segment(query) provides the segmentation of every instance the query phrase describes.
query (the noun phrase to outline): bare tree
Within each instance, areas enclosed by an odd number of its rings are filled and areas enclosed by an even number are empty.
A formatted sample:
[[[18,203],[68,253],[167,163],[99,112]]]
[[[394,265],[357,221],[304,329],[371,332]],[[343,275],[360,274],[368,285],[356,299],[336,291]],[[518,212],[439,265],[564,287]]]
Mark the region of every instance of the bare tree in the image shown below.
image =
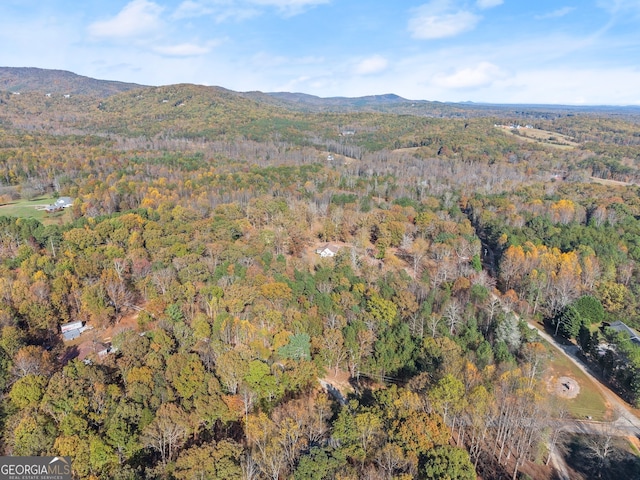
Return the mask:
[[[375,459],[376,464],[383,470],[385,475],[384,478],[390,480],[395,477],[396,473],[403,471],[407,468],[408,464],[400,446],[392,443],[385,443],[385,445],[376,452]]]
[[[154,284],[159,289],[161,294],[165,295],[171,283],[175,278],[175,271],[171,268],[164,268],[153,272],[152,276],[152,280]]]
[[[606,424],[601,435],[589,435],[586,441],[586,455],[595,461],[599,473],[606,468],[610,459],[610,455],[614,449],[613,443],[614,435],[613,426],[610,424]]]
[[[141,439],[143,444],[156,450],[160,453],[163,465],[172,460],[175,452],[184,442],[187,436],[187,430],[184,420],[186,416],[185,412],[173,403],[167,403],[160,406],[154,420],[143,430]]]
[[[116,277],[117,278],[109,278],[105,280],[104,285],[106,294],[114,308],[117,320],[119,320],[121,316],[123,308],[131,305],[135,296],[133,294],[129,289],[124,281]]]
[[[455,299],[448,303],[445,308],[442,316],[449,326],[449,330],[450,334],[453,334],[458,324],[460,323],[461,319],[462,308],[459,302]]]
[[[427,326],[432,337],[436,339],[438,332],[438,327],[441,321],[442,321],[442,317],[434,313],[432,313],[427,320]]]
[[[250,452],[247,452],[243,457],[241,461],[242,476],[243,480],[257,480],[259,477],[259,469],[258,465]]]

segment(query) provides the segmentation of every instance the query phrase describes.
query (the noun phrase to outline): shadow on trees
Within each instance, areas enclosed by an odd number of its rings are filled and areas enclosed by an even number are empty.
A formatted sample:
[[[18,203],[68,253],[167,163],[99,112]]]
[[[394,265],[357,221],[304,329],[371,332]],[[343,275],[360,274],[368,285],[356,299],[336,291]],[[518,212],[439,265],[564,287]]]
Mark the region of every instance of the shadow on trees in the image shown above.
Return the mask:
[[[507,467],[497,462],[495,456],[490,453],[484,451],[480,454],[480,458],[476,466],[476,472],[479,478],[498,480],[511,480],[513,476]]]
[[[566,450],[566,462],[573,470],[579,473],[585,478],[591,479],[614,480],[640,478],[640,458],[630,451],[628,442],[622,438],[616,438],[612,440],[610,448],[603,448],[607,437],[590,435],[580,436],[574,435],[567,438],[564,443]]]
[[[70,361],[79,356],[80,352],[77,346],[72,346],[67,348],[60,360],[61,365],[65,365]]]

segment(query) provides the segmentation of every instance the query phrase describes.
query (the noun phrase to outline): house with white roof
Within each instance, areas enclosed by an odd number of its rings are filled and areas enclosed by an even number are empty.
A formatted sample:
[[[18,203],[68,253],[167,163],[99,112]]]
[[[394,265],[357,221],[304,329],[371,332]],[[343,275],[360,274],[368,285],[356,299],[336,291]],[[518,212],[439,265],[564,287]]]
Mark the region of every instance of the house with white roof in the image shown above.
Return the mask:
[[[55,203],[48,205],[44,210],[49,213],[59,211],[71,207],[73,204],[73,198],[64,196],[66,197],[59,197]]]
[[[316,249],[316,253],[320,255],[320,256],[324,258],[329,257],[333,257],[336,255],[340,248],[340,247],[341,246],[330,243],[328,243]]]

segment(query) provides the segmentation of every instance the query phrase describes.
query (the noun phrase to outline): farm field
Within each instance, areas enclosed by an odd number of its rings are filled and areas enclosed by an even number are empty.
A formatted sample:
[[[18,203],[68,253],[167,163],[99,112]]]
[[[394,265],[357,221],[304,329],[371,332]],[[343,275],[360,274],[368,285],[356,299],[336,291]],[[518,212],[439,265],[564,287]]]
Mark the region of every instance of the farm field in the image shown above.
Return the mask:
[[[30,200],[20,200],[8,203],[0,206],[0,216],[6,216],[22,218],[34,218],[46,225],[63,223],[70,220],[72,215],[67,211],[56,212],[49,214],[42,209],[38,209],[38,207],[48,205],[56,201],[52,196],[43,196]]]
[[[512,129],[506,126],[498,126],[499,129],[509,134],[526,141],[543,144],[549,147],[561,149],[571,149],[576,148],[579,144],[569,137],[558,133],[535,128],[528,128]]]

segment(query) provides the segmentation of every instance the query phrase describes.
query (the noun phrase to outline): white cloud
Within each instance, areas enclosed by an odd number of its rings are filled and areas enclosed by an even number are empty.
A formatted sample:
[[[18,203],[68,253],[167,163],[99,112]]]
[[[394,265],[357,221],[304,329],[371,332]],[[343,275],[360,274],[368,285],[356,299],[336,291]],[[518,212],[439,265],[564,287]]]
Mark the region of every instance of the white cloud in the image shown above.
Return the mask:
[[[492,8],[500,5],[503,4],[503,0],[477,0],[476,4],[479,8],[484,9]]]
[[[498,67],[490,62],[482,62],[475,66],[461,69],[451,74],[439,74],[433,77],[433,83],[438,86],[449,89],[457,89],[476,88],[489,85],[495,81],[505,77],[505,73]]]
[[[249,0],[249,3],[260,6],[271,7],[275,7],[281,11],[288,15],[295,15],[303,12],[305,9],[319,5],[330,3],[331,0]]]
[[[417,39],[435,39],[455,36],[466,31],[473,29],[479,21],[481,17],[469,11],[463,10],[456,10],[449,0],[436,0],[416,8],[414,11],[415,16],[410,19],[408,27],[413,37]]]
[[[244,4],[244,5],[226,0],[206,0],[202,1],[184,0],[178,7],[172,16],[176,19],[195,18],[205,16],[211,16],[219,23],[229,20],[243,20],[257,16],[261,12],[254,6]]]
[[[575,7],[562,7],[564,8],[557,9],[551,12],[544,14],[535,16],[535,19],[539,20],[555,18],[560,18],[565,16],[575,10]]]
[[[372,74],[379,73],[387,69],[388,65],[388,60],[380,55],[374,55],[361,61],[355,66],[354,71],[357,75],[368,75]]]
[[[293,16],[301,13],[309,8],[324,4],[330,3],[332,0],[183,0],[172,15],[176,19],[193,18],[205,16],[211,16],[219,23],[230,20],[240,21],[255,17],[261,14],[265,9],[274,8],[278,10],[286,16]]]
[[[198,2],[191,0],[184,0],[178,7],[172,16],[177,19],[197,17],[211,14],[215,12],[215,11],[211,6]]]
[[[640,11],[640,0],[599,0],[597,3],[598,6],[614,14],[627,11]]]
[[[305,85],[312,78],[308,76],[300,76],[291,80],[285,84],[276,88],[275,91],[286,92],[296,92],[300,89],[300,85]]]
[[[184,43],[172,45],[160,46],[154,47],[153,51],[163,55],[179,57],[186,57],[203,55],[209,53],[213,48],[221,43],[221,41],[212,41],[204,45],[200,45],[193,43]]]
[[[95,22],[89,25],[88,30],[91,35],[97,37],[105,37],[124,38],[140,36],[156,30],[162,25],[160,18],[163,8],[157,4],[146,0],[134,0],[128,4],[113,18],[106,20]]]
[[[267,6],[274,6],[278,8],[286,9],[291,8],[301,8],[309,6],[314,6],[329,3],[331,0],[249,0],[252,4]]]
[[[640,80],[640,73],[634,68],[615,68],[608,70],[587,69],[576,66],[576,68],[549,69],[522,71],[510,80],[515,88],[511,89],[509,101],[513,103],[539,103],[562,104],[612,105],[625,105],[638,104],[637,96],[633,95]],[[497,91],[492,94],[497,98]]]

